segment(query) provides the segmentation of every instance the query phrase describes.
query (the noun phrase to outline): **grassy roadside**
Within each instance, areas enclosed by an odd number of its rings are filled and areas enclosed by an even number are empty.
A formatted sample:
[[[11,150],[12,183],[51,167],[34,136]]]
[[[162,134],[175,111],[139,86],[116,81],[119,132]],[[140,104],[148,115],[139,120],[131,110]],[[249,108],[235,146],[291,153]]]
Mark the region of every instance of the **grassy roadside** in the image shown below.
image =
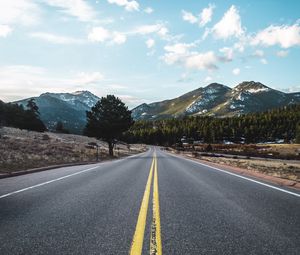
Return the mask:
[[[106,143],[96,140],[96,139],[83,136],[66,134],[47,133],[41,133],[11,128],[4,127],[0,129],[0,173],[6,173],[34,168],[42,167],[61,164],[72,163],[91,162],[96,161],[96,149],[87,145],[90,143],[97,143],[100,145],[99,152],[99,157],[100,161],[110,159]],[[124,144],[122,145],[117,145],[115,152],[115,157],[122,157],[135,154],[146,150],[146,146],[137,144],[130,145],[130,149]]]
[[[246,170],[252,172],[260,173],[293,181],[300,183],[300,160],[281,160],[273,159],[265,158],[267,159],[244,158],[238,158],[234,157],[230,158],[224,157],[202,156],[198,153],[194,153],[186,151],[181,151],[171,150],[174,152],[209,162],[235,167]],[[289,153],[295,151],[294,145],[289,146],[285,145],[272,146],[277,150],[280,148],[282,149],[280,153]],[[296,144],[296,152],[299,147],[300,146]]]
[[[176,149],[186,151],[204,153],[212,153],[228,155],[232,155],[250,157],[257,157],[275,159],[300,160],[300,144],[208,144],[202,144],[198,145],[185,145],[181,148],[174,148]]]

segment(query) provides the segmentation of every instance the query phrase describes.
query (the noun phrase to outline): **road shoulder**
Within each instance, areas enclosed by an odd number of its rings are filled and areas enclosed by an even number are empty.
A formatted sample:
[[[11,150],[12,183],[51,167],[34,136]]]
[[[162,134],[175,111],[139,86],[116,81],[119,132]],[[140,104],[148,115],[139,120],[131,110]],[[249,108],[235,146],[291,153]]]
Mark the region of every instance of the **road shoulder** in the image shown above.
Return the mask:
[[[285,187],[292,188],[298,190],[300,190],[300,184],[299,182],[285,179],[257,172],[247,169],[236,167],[225,164],[223,164],[215,163],[204,160],[199,159],[187,154],[179,154],[172,151],[165,151],[167,152],[177,156],[192,160],[200,163],[205,165],[217,168],[221,168],[227,171],[247,177],[253,177],[260,180],[270,183]]]

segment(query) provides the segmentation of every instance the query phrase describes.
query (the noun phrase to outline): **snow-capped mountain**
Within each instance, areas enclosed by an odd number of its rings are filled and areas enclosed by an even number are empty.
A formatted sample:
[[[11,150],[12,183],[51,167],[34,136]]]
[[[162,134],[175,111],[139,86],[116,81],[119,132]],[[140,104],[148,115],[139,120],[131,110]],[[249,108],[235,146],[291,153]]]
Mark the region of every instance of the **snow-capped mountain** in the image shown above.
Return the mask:
[[[99,97],[95,96],[95,95],[88,91],[75,91],[77,92],[69,93],[46,93],[41,95],[41,96],[45,95],[49,95],[56,98],[66,102],[70,104],[75,106],[79,103],[89,107],[90,108],[94,106],[95,104],[99,99]]]
[[[152,120],[176,117],[193,116],[213,116],[220,117],[233,116],[260,111],[263,111],[295,103],[300,103],[300,93],[284,93],[266,86],[258,82],[249,81],[251,82],[243,82],[232,88],[217,83],[213,83],[205,87],[202,87],[187,93],[177,98],[148,104],[144,103],[132,110],[132,115],[135,120]],[[86,123],[86,111],[90,110],[100,98],[88,91],[78,91],[73,93],[46,93],[34,98],[39,108],[40,114],[42,120],[50,130],[54,129],[58,121],[62,121],[65,128],[69,130],[73,133],[82,133]],[[27,103],[30,98],[15,102],[26,107]]]
[[[70,130],[73,133],[81,133],[86,123],[86,111],[88,111],[96,104],[99,99],[100,98],[88,91],[77,91],[73,93],[46,93],[42,94],[38,97],[34,97],[36,103],[39,108],[40,113],[40,117],[47,127],[48,129],[53,130],[55,127],[57,122],[61,121],[66,129]],[[26,108],[27,103],[30,98],[15,102],[16,103],[21,104]]]
[[[133,118],[137,120],[145,119],[146,120],[151,120],[192,115],[215,116],[219,117],[234,116],[249,113],[268,110],[274,108],[284,106],[295,103],[300,103],[300,93],[284,93],[266,86],[261,83],[252,81],[246,81],[239,84],[232,89],[224,85],[216,83],[213,83],[203,88],[200,88],[185,94],[177,98],[149,104],[143,104],[137,107],[132,110]]]

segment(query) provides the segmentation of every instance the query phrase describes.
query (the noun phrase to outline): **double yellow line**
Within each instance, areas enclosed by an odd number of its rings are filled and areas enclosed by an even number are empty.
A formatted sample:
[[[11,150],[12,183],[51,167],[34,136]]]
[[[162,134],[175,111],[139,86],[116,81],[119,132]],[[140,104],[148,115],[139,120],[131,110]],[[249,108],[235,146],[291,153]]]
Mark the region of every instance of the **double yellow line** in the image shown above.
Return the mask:
[[[129,255],[138,255],[142,254],[143,243],[144,239],[144,235],[146,224],[147,215],[150,193],[152,180],[153,178],[153,173],[154,171],[153,192],[153,199],[152,204],[153,208],[153,214],[151,226],[150,239],[150,255],[162,255],[161,230],[160,220],[159,197],[158,185],[157,164],[157,159],[156,154],[154,154],[144,194],[142,201],[138,218],[135,231],[132,242],[130,251]]]

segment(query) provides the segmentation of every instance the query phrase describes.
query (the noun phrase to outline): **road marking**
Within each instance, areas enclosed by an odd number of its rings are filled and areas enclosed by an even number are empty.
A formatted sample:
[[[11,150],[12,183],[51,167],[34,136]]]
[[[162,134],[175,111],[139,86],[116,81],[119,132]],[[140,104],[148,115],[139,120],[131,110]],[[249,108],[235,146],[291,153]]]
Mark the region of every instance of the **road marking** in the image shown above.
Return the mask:
[[[150,242],[150,255],[162,255],[161,231],[160,216],[159,196],[158,185],[157,163],[157,158],[155,154],[154,158],[155,158],[154,173],[153,194],[153,215],[151,227]]]
[[[205,164],[189,159],[175,155],[169,154],[174,157],[183,159],[200,165],[205,166],[224,173],[247,180],[254,183],[274,189],[288,194],[293,195],[297,197],[300,197],[300,194],[290,191],[280,188],[279,188],[275,186],[264,183],[253,179],[243,176],[237,174],[224,170],[211,166]]]
[[[5,194],[0,196],[0,199],[3,198],[16,194],[32,189],[39,187],[55,182],[71,177],[77,175],[93,170],[99,167],[100,166],[97,166],[87,169],[71,174],[61,177],[48,181],[31,186],[15,191]]]
[[[135,231],[132,242],[130,251],[130,255],[137,255],[142,254],[142,250],[144,237],[145,228],[146,224],[147,214],[149,201],[150,193],[151,186],[153,173],[154,163],[155,159],[153,158],[146,186],[144,193],[137,222]]]
[[[71,174],[48,181],[31,186],[15,191],[2,195],[0,195],[0,199],[16,194],[32,189],[46,185],[51,183],[65,179],[76,175],[81,174],[95,169],[100,166],[98,164],[98,166],[87,169]],[[114,163],[126,160],[127,159],[135,157],[140,156],[146,153],[148,151],[140,153],[139,153],[125,158],[113,161],[112,162],[110,161],[99,163],[100,164],[105,164]]]

